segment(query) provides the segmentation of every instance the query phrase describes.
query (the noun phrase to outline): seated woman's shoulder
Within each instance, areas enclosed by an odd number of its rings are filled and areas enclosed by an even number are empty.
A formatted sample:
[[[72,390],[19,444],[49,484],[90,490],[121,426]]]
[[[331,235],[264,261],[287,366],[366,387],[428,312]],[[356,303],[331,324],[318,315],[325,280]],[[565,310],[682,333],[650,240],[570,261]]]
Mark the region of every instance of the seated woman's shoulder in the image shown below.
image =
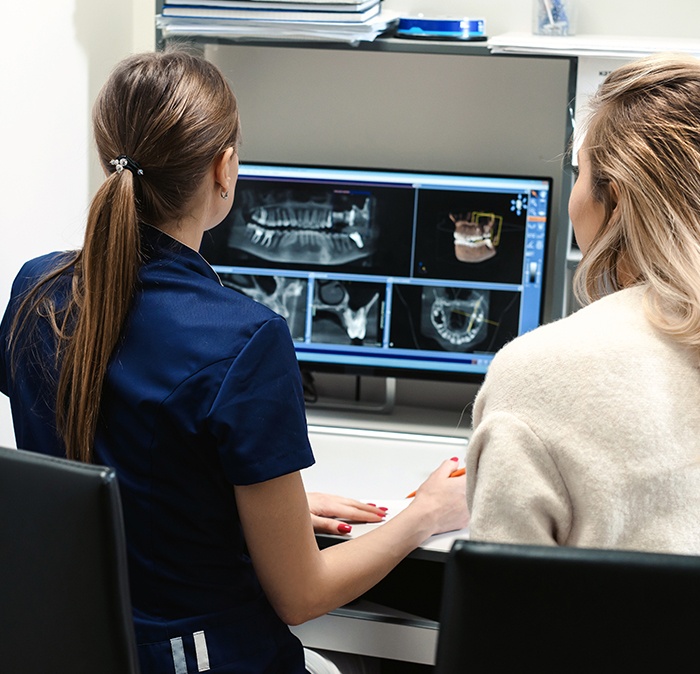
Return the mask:
[[[630,349],[630,343],[645,338],[650,330],[643,311],[643,291],[639,288],[632,288],[611,294],[565,317],[544,325],[515,339],[501,349],[494,360],[492,370],[505,367],[509,370],[564,366],[568,363],[586,362],[592,365],[605,354],[609,355],[619,349],[624,351]]]

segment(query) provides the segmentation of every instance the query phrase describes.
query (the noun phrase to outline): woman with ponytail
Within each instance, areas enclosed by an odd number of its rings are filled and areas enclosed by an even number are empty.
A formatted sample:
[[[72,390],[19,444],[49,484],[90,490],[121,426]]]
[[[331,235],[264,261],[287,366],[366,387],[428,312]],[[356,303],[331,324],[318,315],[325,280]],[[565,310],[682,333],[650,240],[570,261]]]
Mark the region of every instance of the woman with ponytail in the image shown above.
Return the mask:
[[[305,671],[302,647],[286,626],[314,618],[361,595],[432,534],[466,526],[465,478],[448,478],[454,463],[446,460],[420,488],[408,509],[365,536],[319,552],[300,471],[314,462],[307,436],[300,376],[289,331],[283,319],[265,307],[224,286],[198,252],[204,232],[220,223],[230,210],[237,178],[239,126],[235,97],[221,72],[204,58],[177,50],[132,56],[117,66],[99,95],[92,114],[96,145],[106,178],[90,206],[83,248],[75,253],[54,253],[28,262],[18,274],[0,330],[0,389],[10,397],[17,444],[21,448],[115,467],[119,479],[125,518],[134,619],[143,674],[201,671],[298,674]],[[379,521],[383,513],[372,506],[331,500],[330,515],[347,508],[367,520]]]

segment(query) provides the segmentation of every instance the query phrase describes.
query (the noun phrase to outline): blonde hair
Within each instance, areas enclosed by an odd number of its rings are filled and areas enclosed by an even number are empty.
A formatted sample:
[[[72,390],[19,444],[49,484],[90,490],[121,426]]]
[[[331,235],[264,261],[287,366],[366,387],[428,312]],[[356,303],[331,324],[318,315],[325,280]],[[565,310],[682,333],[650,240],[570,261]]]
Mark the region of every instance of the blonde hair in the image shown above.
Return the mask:
[[[36,286],[21,304],[12,332],[13,346],[17,343],[17,334],[39,316],[49,319],[56,337],[59,378],[56,389],[56,426],[69,457],[90,463],[104,380],[110,358],[117,344],[135,292],[141,259],[140,223],[158,225],[180,218],[216,158],[229,147],[236,147],[240,136],[236,100],[223,75],[215,66],[198,55],[179,50],[134,55],[119,63],[102,89],[93,108],[93,127],[99,157],[107,176],[90,205],[83,248],[63,262]],[[58,309],[51,297],[55,281],[65,273],[72,273],[72,285],[66,306]],[[124,154],[137,163],[143,174],[135,174],[128,169],[117,171],[111,161]]]
[[[684,55],[662,54],[641,59],[618,68],[606,78],[591,103],[591,115],[586,129],[585,146],[590,166],[594,198],[605,206],[604,222],[579,266],[574,283],[578,297],[585,304],[613,291],[632,285],[645,285],[645,308],[650,321],[673,339],[700,351],[700,60]]]

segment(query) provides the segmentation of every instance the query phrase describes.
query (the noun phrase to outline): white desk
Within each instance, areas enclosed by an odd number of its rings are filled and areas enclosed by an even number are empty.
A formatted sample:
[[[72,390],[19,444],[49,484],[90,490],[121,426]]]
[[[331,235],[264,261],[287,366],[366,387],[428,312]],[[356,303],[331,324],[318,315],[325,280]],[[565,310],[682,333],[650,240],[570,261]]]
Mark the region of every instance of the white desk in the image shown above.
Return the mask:
[[[457,455],[462,461],[466,451],[467,437],[399,432],[383,430],[367,430],[310,425],[309,432],[317,463],[302,473],[307,490],[339,494],[374,503],[394,505],[412,491],[444,460]],[[305,646],[429,665],[434,664],[439,625],[433,607],[430,618],[391,606],[361,599],[357,602],[292,629]],[[433,594],[438,593],[441,582],[442,559],[456,538],[468,536],[468,530],[433,537],[401,564],[421,564],[416,580],[425,584]],[[398,580],[399,587],[388,589],[390,603],[392,594],[399,593],[402,605],[411,607],[410,595],[416,588],[402,586],[403,580]],[[358,536],[379,525],[353,525],[352,536]],[[339,535],[320,538],[321,546],[344,540]],[[390,583],[393,575],[399,575],[398,569],[387,578]],[[439,605],[439,597],[433,596],[435,605]]]
[[[302,472],[306,490],[340,494],[360,500],[380,498],[395,500],[403,498],[418,487],[442,461],[457,456],[463,462],[468,440],[465,432],[464,437],[435,435],[309,425],[309,436],[316,459],[316,464]]]

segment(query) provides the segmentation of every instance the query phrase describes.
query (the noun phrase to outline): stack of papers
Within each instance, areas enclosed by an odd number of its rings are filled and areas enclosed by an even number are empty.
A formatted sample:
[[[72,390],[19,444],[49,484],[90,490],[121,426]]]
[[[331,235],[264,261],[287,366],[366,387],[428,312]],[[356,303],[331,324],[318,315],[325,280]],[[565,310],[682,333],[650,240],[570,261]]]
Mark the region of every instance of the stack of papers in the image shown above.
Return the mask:
[[[311,40],[354,42],[373,40],[397,22],[399,16],[382,11],[381,0],[307,0],[302,2],[295,0],[166,0],[161,14],[157,18],[157,23],[165,38],[173,36],[204,36],[208,37]]]
[[[559,36],[543,36],[521,33],[506,33],[489,39],[487,45],[492,52],[499,54],[536,54],[558,56],[589,56],[631,59],[662,51],[684,52],[700,56],[700,40],[691,39],[626,36],[594,35]]]

